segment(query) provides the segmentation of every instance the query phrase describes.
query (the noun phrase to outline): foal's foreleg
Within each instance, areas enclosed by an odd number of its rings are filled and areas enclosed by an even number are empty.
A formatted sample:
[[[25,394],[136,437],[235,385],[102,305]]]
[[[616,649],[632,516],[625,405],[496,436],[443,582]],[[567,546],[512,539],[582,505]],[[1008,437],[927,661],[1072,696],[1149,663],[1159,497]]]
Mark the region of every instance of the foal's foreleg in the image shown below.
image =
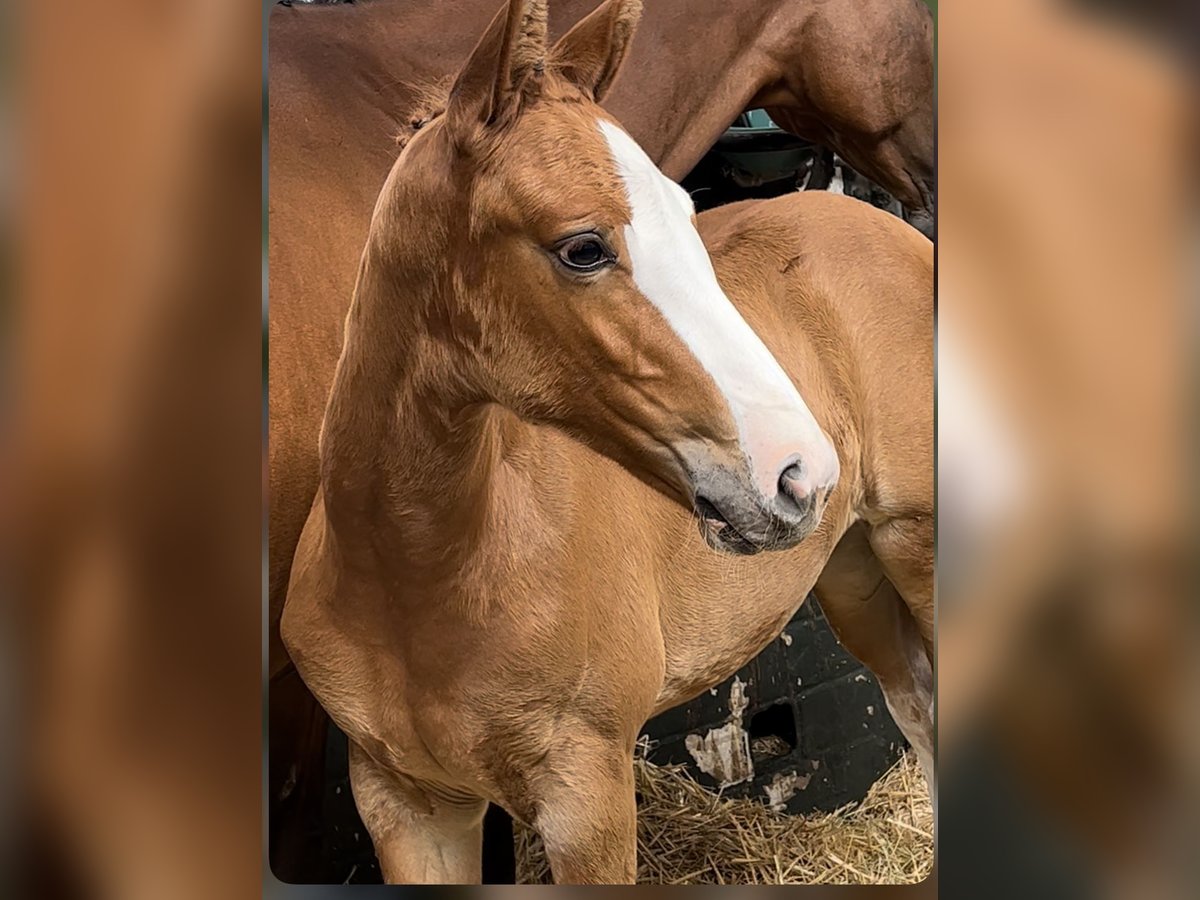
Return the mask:
[[[568,747],[554,751],[546,758],[544,770],[537,783],[537,811],[534,826],[543,839],[555,884],[633,884],[636,872],[636,807],[631,753],[601,739],[582,736]]]
[[[453,797],[424,787],[408,777],[380,766],[352,741],[349,758],[351,783],[357,807],[374,844],[384,881],[395,884],[479,884],[481,879],[482,823],[487,804],[485,800],[472,797]]]

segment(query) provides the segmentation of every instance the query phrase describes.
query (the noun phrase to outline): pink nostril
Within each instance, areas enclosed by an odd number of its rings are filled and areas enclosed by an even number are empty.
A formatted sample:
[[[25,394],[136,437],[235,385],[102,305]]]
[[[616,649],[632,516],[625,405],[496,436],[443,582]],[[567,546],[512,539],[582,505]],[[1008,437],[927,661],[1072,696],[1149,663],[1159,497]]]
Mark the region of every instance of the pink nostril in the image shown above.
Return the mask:
[[[811,501],[812,488],[808,482],[803,469],[800,463],[792,463],[780,475],[778,483],[779,491],[798,505],[802,507]]]

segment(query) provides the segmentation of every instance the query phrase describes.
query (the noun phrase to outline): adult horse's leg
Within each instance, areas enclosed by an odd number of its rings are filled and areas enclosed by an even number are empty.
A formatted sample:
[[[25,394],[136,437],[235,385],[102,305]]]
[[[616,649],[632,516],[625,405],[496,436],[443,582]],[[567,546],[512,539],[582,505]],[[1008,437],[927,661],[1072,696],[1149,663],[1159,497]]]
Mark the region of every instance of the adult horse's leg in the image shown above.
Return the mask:
[[[482,823],[488,802],[480,798],[448,795],[441,792],[432,792],[406,776],[384,768],[371,759],[358,745],[350,741],[349,766],[352,789],[360,815],[372,839],[385,883],[403,884],[479,884],[481,876]]]
[[[852,526],[839,543],[814,587],[826,618],[840,642],[876,676],[893,719],[915,751],[930,788],[931,796],[935,796],[933,709],[934,687],[933,671],[921,627],[874,552],[864,524]]]
[[[312,883],[322,881],[324,857],[321,830],[321,809],[324,784],[325,745],[328,717],[291,666],[271,678],[269,689],[269,859],[272,872],[285,883]]]
[[[631,751],[610,746],[608,741],[582,734],[569,748],[553,751],[546,757],[543,776],[537,787],[538,801],[534,826],[542,838],[556,884],[633,884],[636,876],[636,805]]]
[[[835,174],[835,163],[833,151],[825,147],[817,145],[811,166],[800,189],[806,190],[821,191],[829,189]]]

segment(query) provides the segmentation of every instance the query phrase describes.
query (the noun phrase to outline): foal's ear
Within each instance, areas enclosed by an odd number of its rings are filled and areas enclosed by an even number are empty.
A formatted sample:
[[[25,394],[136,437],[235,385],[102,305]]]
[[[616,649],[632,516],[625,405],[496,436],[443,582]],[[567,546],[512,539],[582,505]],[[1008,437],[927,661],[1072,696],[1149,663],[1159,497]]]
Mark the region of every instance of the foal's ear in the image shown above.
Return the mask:
[[[596,102],[600,102],[608,91],[620,68],[642,12],[642,0],[608,0],[579,22],[558,41],[551,52],[552,59],[557,69],[569,80],[590,94]]]
[[[509,0],[506,6],[499,11],[457,76],[447,101],[446,116],[451,127],[466,128],[493,123],[525,87],[528,78],[541,76],[545,64],[547,33],[547,0]]]

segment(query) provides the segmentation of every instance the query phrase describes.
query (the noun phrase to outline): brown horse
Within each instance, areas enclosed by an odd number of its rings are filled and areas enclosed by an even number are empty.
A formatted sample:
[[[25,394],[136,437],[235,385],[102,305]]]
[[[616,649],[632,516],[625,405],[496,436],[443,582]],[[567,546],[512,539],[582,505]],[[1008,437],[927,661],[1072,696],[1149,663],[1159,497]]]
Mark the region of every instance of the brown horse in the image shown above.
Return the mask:
[[[342,325],[381,180],[396,159],[396,137],[412,134],[412,121],[424,122],[442,107],[446,80],[454,75],[494,12],[493,0],[408,0],[404,3],[363,0],[352,5],[274,8],[270,20],[270,355],[269,516],[271,801],[287,795],[291,807],[309,807],[320,784],[319,762],[326,722],[292,668],[277,633],[294,550],[318,485],[317,434],[342,342]],[[628,51],[630,62],[603,102],[669,177],[682,178],[744,107],[769,104],[776,119],[801,134],[828,144],[912,207],[929,209],[933,172],[932,46],[928,11],[916,0],[691,0],[687,4],[651,3]],[[562,33],[591,10],[595,0],[562,0],[552,12],[550,33]],[[313,859],[311,850],[294,850],[289,855]],[[273,828],[291,817],[273,816]]]
[[[630,65],[603,103],[671,179],[682,179],[744,108],[767,107],[780,126],[832,149],[922,217],[917,227],[932,228],[934,87],[932,17],[922,0],[690,0],[650,4],[630,52]],[[388,149],[386,138],[428,118],[439,103],[422,90],[454,75],[494,11],[490,0],[403,0],[363,0],[348,6],[274,8],[270,21],[271,119],[288,142],[302,137],[305,151],[337,148],[332,170]],[[592,0],[565,0],[552,10],[550,34],[561,34],[593,9]]]
[[[558,882],[631,882],[636,867],[631,753],[644,721],[728,676],[777,634],[814,586],[839,637],[877,674],[891,710],[932,779],[933,470],[932,247],[924,237],[895,218],[843,197],[814,194],[726,207],[696,219],[690,199],[599,105],[626,56],[640,0],[610,0],[548,48],[545,0],[514,0],[494,20],[456,80],[445,112],[420,131],[395,162],[375,205],[319,439],[320,488],[297,548],[281,626],[286,646],[305,682],[349,738],[354,795],[389,882],[469,882],[479,880],[480,822],[490,800],[539,830]],[[304,344],[279,341],[281,353],[303,353]]]

